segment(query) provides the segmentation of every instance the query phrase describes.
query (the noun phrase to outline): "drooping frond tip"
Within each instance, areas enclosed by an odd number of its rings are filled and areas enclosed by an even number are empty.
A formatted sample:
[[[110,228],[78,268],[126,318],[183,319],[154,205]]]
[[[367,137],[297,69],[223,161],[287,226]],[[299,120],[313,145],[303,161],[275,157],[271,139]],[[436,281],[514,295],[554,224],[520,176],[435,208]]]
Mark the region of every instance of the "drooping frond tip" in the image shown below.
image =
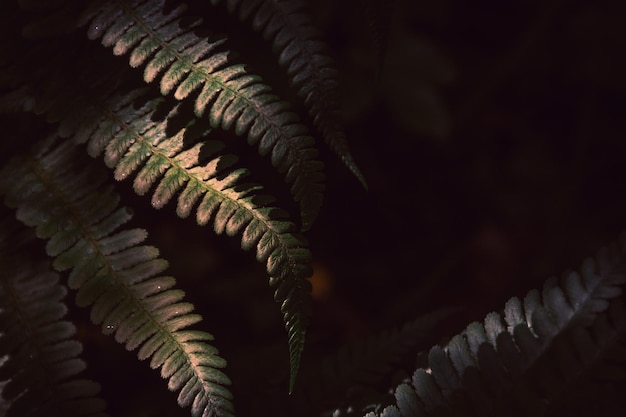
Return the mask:
[[[264,38],[270,41],[278,58],[279,65],[285,68],[290,83],[307,109],[313,123],[333,151],[367,190],[367,182],[356,163],[349,148],[340,115],[337,93],[338,79],[334,61],[329,55],[322,35],[314,22],[305,2],[298,0],[279,0],[275,1],[257,0],[210,0],[215,5],[224,3],[229,12],[238,14],[239,19],[250,21],[253,29],[263,34]]]

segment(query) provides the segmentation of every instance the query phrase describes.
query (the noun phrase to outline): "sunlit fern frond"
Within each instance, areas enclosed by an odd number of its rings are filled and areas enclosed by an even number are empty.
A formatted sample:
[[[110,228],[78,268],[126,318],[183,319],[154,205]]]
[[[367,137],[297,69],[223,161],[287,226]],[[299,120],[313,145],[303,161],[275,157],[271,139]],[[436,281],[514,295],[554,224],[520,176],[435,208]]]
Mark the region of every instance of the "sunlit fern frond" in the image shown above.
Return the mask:
[[[19,243],[14,220],[6,218],[0,224],[0,302],[0,381],[5,381],[2,386],[0,403],[6,401],[6,417],[45,415],[50,416],[81,416],[104,417],[105,402],[96,396],[101,388],[95,382],[77,377],[84,369],[86,364],[79,358],[83,345],[73,337],[76,332],[74,325],[64,319],[67,309],[63,301],[67,291],[59,282],[59,275],[51,270],[47,261],[33,262],[32,247]]]
[[[287,104],[271,93],[270,88],[257,76],[249,74],[243,65],[230,63],[229,51],[219,49],[225,39],[200,36],[197,29],[202,26],[202,19],[185,16],[186,6],[182,4],[170,10],[165,7],[165,0],[139,0],[135,1],[96,1],[85,13],[81,21],[89,23],[88,36],[92,39],[101,38],[102,44],[112,48],[115,55],[129,55],[129,62],[132,67],[144,66],[144,81],[149,82],[158,81],[162,95],[172,94],[177,100],[185,100],[193,96],[196,117],[206,116],[213,128],[233,129],[237,135],[246,136],[250,145],[258,145],[260,155],[270,155],[272,163],[285,176],[295,200],[300,204],[303,229],[309,229],[321,206],[323,190],[323,165],[318,159],[314,141],[305,126],[299,123],[297,115],[289,110]]]
[[[320,32],[315,25],[305,3],[300,0],[211,0],[212,4],[224,3],[231,13],[236,13],[242,21],[249,20],[254,30],[262,33],[265,39],[271,41],[280,65],[286,68],[287,75],[293,88],[306,107],[315,126],[323,136],[331,148],[362,184],[366,187],[366,182],[349,149],[340,116],[337,95],[337,72],[334,62],[326,51],[327,47]]]
[[[184,292],[173,288],[175,282],[173,278],[159,275],[167,266],[167,262],[159,258],[157,248],[141,245],[148,233],[141,229],[119,230],[131,217],[129,209],[118,206],[119,198],[110,187],[103,187],[102,174],[92,165],[86,165],[79,170],[79,159],[73,143],[66,140],[60,143],[53,137],[38,145],[31,155],[16,157],[3,169],[0,186],[7,206],[16,208],[18,219],[27,225],[35,227],[38,237],[48,239],[46,250],[54,259],[53,266],[60,271],[71,269],[68,280],[69,286],[77,290],[76,301],[81,306],[91,305],[91,320],[100,325],[104,334],[114,334],[116,340],[131,350],[139,348],[138,355],[140,359],[150,358],[150,367],[161,369],[161,375],[168,380],[168,389],[179,392],[178,401],[182,407],[191,405],[192,416],[233,416],[232,396],[227,387],[231,382],[221,370],[226,363],[209,343],[213,338],[209,333],[187,329],[202,318],[193,312],[193,306],[183,301]]]
[[[99,124],[85,126],[75,131],[74,140],[87,143],[87,150],[94,157],[104,152],[105,163],[115,170],[115,178],[119,180],[134,177],[134,189],[140,196],[152,190],[152,205],[159,209],[177,196],[176,212],[181,217],[187,217],[195,211],[196,222],[201,225],[212,223],[216,234],[226,233],[230,237],[241,234],[241,247],[246,250],[255,248],[257,260],[265,264],[276,301],[280,306],[288,334],[293,385],[305,339],[306,326],[310,313],[310,255],[305,238],[298,233],[295,225],[286,217],[286,213],[272,206],[273,198],[257,194],[261,186],[241,183],[247,175],[247,170],[233,167],[237,159],[231,155],[212,156],[221,147],[218,142],[202,140],[209,128],[194,122],[171,131],[170,124],[179,114],[180,104],[170,108],[163,98],[150,99],[138,107],[136,103],[145,91],[137,90],[123,96],[113,96],[99,108],[102,118]],[[158,117],[159,112],[167,114]]]
[[[216,234],[227,233],[230,237],[241,233],[243,249],[255,248],[258,260],[266,265],[277,302],[281,307],[289,337],[290,357],[293,379],[296,374],[304,342],[306,325],[310,311],[310,285],[306,279],[310,274],[309,266],[310,256],[305,239],[298,233],[295,225],[285,217],[285,213],[272,206],[273,199],[256,194],[260,187],[241,184],[247,174],[246,170],[234,167],[235,157],[228,155],[204,161],[215,150],[217,142],[203,142],[203,135],[211,130],[207,123],[194,117],[188,117],[181,109],[182,103],[174,107],[164,98],[150,98],[150,88],[138,89],[117,94],[112,93],[125,75],[123,68],[101,62],[99,54],[89,54],[90,60],[81,60],[72,73],[75,84],[67,85],[67,75],[59,71],[53,72],[45,83],[51,90],[40,95],[35,102],[35,112],[44,114],[49,122],[59,122],[58,133],[80,143],[87,142],[87,150],[94,157],[104,153],[105,163],[115,171],[115,179],[134,178],[134,190],[141,195],[149,193],[153,187],[152,202],[154,207],[160,208],[177,196],[177,212],[180,217],[186,217],[195,212],[198,224],[213,224]],[[92,80],[93,74],[98,74],[98,65],[107,65],[107,76]]]
[[[389,406],[379,413],[368,413],[367,417],[382,416],[502,416],[539,416],[566,392],[572,389],[570,378],[587,363],[594,362],[594,356],[602,352],[588,343],[589,337],[580,336],[581,330],[585,331],[609,308],[609,303],[621,294],[620,285],[626,284],[626,235],[620,244],[601,251],[595,260],[589,259],[583,263],[580,274],[573,272],[566,275],[560,283],[555,279],[548,280],[541,291],[535,290],[529,292],[523,301],[515,297],[507,302],[503,312],[488,314],[483,323],[474,322],[444,347],[435,346],[429,352],[428,367],[417,369],[410,382],[399,385],[395,391],[396,405]],[[569,339],[569,343],[561,343],[565,339]]]

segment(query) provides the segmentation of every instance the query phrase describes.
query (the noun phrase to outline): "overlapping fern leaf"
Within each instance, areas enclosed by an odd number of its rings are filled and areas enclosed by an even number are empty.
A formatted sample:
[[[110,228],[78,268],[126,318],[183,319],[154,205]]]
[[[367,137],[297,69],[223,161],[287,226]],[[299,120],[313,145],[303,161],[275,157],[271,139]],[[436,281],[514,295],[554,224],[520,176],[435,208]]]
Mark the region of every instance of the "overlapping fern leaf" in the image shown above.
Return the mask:
[[[279,57],[279,64],[285,68],[291,84],[306,107],[315,125],[332,149],[362,184],[366,186],[365,178],[359,169],[349,149],[341,121],[337,96],[337,71],[333,61],[328,54],[320,32],[315,25],[310,14],[301,0],[280,0],[276,1],[260,0],[211,0],[212,4],[224,3],[231,13],[237,13],[242,21],[249,20],[254,30],[262,32],[264,38],[272,42],[274,51]]]
[[[194,112],[197,117],[207,116],[211,126],[234,130],[237,135],[245,135],[250,145],[258,145],[260,155],[270,155],[272,163],[285,176],[295,200],[300,204],[303,229],[309,229],[322,204],[323,180],[322,163],[316,159],[317,151],[307,129],[299,122],[296,114],[288,110],[288,105],[276,97],[258,76],[249,74],[243,65],[231,63],[228,51],[219,49],[224,39],[198,35],[203,20],[186,16],[186,6],[182,4],[171,9],[165,8],[165,0],[146,0],[124,1],[96,1],[85,13],[81,21],[89,24],[88,35],[91,39],[101,38],[102,44],[112,48],[115,55],[129,55],[129,62],[132,67],[144,66],[144,81],[149,82],[158,81],[162,95],[172,94],[177,100],[185,100],[193,96]]]
[[[26,251],[34,249],[20,241],[14,219],[5,219],[0,224],[0,264],[3,272],[0,278],[0,323],[2,323],[0,335],[0,381],[4,381],[0,389],[2,396],[1,402],[7,402],[6,416],[32,416],[36,415],[59,416],[104,416],[105,403],[97,395],[100,389],[99,385],[92,381],[80,378],[78,374],[85,368],[85,363],[78,357],[82,351],[82,344],[73,338],[76,330],[73,324],[64,320],[67,310],[63,301],[67,291],[59,282],[59,275],[51,270],[49,262],[33,262],[33,256]]]
[[[27,225],[36,227],[37,236],[48,239],[46,250],[54,259],[53,266],[60,271],[71,269],[68,280],[69,287],[77,289],[76,301],[81,306],[91,305],[91,320],[101,326],[104,333],[113,335],[130,350],[139,348],[138,355],[140,359],[150,358],[150,367],[161,369],[161,375],[168,380],[168,389],[179,392],[178,401],[182,408],[191,405],[192,416],[231,416],[233,412],[230,392],[227,387],[230,382],[221,369],[226,365],[215,348],[208,343],[214,338],[208,333],[188,329],[201,320],[200,316],[192,313],[194,306],[183,301],[183,292],[173,288],[175,282],[172,277],[159,275],[167,266],[166,261],[160,259],[156,248],[141,244],[148,234],[142,229],[118,230],[132,217],[129,209],[118,206],[119,197],[108,187],[103,187],[102,177],[93,165],[88,165],[79,171],[77,167],[78,155],[71,141],[60,142],[54,136],[38,145],[32,155],[14,158],[2,170],[0,189],[5,196],[5,205],[17,208],[17,218]]]
[[[201,140],[210,128],[195,121],[172,131],[172,124],[181,114],[181,103],[172,107],[162,98],[143,99],[146,90],[140,89],[121,95],[111,97],[99,107],[101,118],[99,123],[82,125],[72,128],[68,124],[64,130],[74,132],[74,140],[87,143],[87,150],[94,157],[104,152],[105,163],[115,170],[115,178],[119,180],[134,177],[134,190],[142,196],[153,188],[151,201],[154,208],[160,208],[177,197],[176,213],[181,217],[187,217],[195,211],[196,222],[201,225],[212,223],[215,233],[231,236],[241,235],[241,245],[244,250],[255,248],[257,261],[265,263],[276,302],[280,305],[288,335],[290,352],[291,388],[296,376],[305,339],[306,327],[310,313],[310,265],[311,257],[305,238],[298,233],[295,224],[288,220],[285,213],[271,205],[273,198],[256,194],[260,186],[241,183],[247,174],[247,170],[233,167],[237,159],[230,154],[210,158],[221,146],[218,142]],[[141,97],[144,103],[138,106]]]
[[[370,412],[367,416],[474,416],[537,416],[561,396],[572,376],[586,363],[592,363],[598,353],[588,337],[580,334],[609,308],[609,302],[622,294],[619,285],[626,283],[626,239],[622,238],[620,244],[600,252],[595,261],[590,259],[584,262],[580,274],[574,272],[565,276],[560,284],[554,279],[548,280],[541,291],[533,290],[522,300],[515,297],[508,301],[502,313],[490,313],[482,323],[472,323],[444,347],[435,346],[429,352],[427,368],[416,369],[410,382],[399,385],[395,391],[396,405],[388,406],[379,413]],[[562,343],[563,338],[568,338],[570,343]]]
[[[95,71],[100,62],[97,55],[86,62],[81,61],[74,78],[89,84],[88,95],[75,86],[64,86],[63,93],[41,95],[35,103],[36,111],[46,114],[47,120],[59,123],[58,132],[65,137],[71,137],[75,142],[86,143],[89,154],[95,157],[103,153],[106,165],[115,170],[114,178],[121,180],[134,177],[134,190],[142,196],[156,186],[152,194],[152,205],[159,209],[178,195],[177,214],[185,218],[195,211],[197,222],[201,225],[213,223],[216,234],[227,233],[230,237],[242,233],[242,247],[246,249],[255,248],[258,260],[266,265],[277,302],[281,305],[290,342],[292,381],[295,377],[304,343],[306,322],[310,313],[310,286],[308,282],[310,256],[305,239],[297,233],[297,227],[285,217],[285,213],[271,206],[272,198],[253,194],[261,187],[241,184],[248,171],[234,167],[236,158],[230,154],[204,161],[221,146],[217,141],[202,141],[211,130],[207,123],[194,118],[189,121],[182,103],[175,105],[161,96],[155,98],[148,87],[121,93],[111,93],[125,73],[112,65],[110,77],[90,83],[89,74]],[[63,76],[59,75],[49,83],[62,85]],[[100,89],[95,83],[104,84]]]

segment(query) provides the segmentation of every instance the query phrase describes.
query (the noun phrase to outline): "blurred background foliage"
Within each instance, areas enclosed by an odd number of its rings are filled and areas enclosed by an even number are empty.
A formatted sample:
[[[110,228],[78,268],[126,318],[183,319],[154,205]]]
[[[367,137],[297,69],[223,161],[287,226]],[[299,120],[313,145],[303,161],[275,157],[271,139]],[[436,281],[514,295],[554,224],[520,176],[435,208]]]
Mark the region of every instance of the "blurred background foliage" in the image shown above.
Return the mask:
[[[351,148],[370,185],[367,192],[330,153],[322,153],[327,162],[327,196],[321,216],[308,235],[315,259],[314,292],[315,307],[302,372],[342,346],[449,305],[459,310],[423,336],[423,350],[503,305],[506,300],[539,285],[545,278],[579,266],[581,260],[615,238],[626,224],[625,120],[626,86],[626,3],[617,1],[547,0],[437,0],[311,0],[311,9],[324,34],[340,72],[342,106]],[[256,263],[252,253],[242,253],[236,240],[214,236],[208,229],[196,227],[192,220],[179,220],[170,205],[156,214],[146,202],[129,192],[130,184],[120,183],[126,199],[137,207],[136,223],[151,230],[151,241],[171,263],[170,271],[204,317],[204,326],[216,336],[215,344],[229,363],[227,372],[231,378],[239,415],[306,415],[299,402],[286,396],[287,356],[285,334],[262,267]],[[85,310],[71,312],[81,321],[80,334],[86,341],[91,373],[104,384],[104,396],[117,399],[111,403],[113,416],[187,415],[188,410],[178,410],[173,396],[146,366],[90,324]],[[281,79],[271,55],[266,56],[243,24],[216,12],[218,22],[240,25],[241,39],[235,39],[243,56],[260,56],[259,72],[269,79]],[[383,391],[397,381],[400,372],[380,383]],[[415,365],[415,354],[407,356],[406,373]],[[278,94],[293,97],[284,80]]]

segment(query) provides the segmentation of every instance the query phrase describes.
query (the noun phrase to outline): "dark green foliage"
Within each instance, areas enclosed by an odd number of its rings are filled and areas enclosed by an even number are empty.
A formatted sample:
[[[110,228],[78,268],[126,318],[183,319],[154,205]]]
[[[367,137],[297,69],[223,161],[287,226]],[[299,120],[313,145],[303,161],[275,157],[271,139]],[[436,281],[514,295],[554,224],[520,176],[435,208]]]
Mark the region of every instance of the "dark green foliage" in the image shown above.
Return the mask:
[[[622,415],[626,385],[626,329],[624,239],[560,280],[551,279],[522,299],[513,296],[502,310],[458,330],[487,311],[478,309],[534,287],[545,271],[572,264],[569,258],[533,269],[506,259],[507,271],[472,270],[472,262],[485,262],[473,245],[472,232],[486,228],[477,245],[489,246],[490,267],[513,252],[486,223],[519,216],[518,235],[563,221],[561,241],[571,240],[575,258],[597,246],[622,226],[605,219],[623,212],[625,205],[593,212],[625,189],[602,170],[606,154],[625,149],[621,142],[586,158],[588,139],[574,138],[573,150],[561,142],[548,145],[552,130],[533,131],[524,118],[555,119],[552,113],[509,115],[493,103],[490,114],[477,111],[498,89],[539,39],[559,10],[560,1],[545,3],[527,37],[463,105],[466,90],[442,91],[469,62],[491,63],[479,53],[465,53],[468,27],[512,20],[479,16],[485,3],[460,6],[463,2],[254,0],[6,0],[0,15],[0,116],[3,127],[0,192],[3,203],[0,241],[0,416],[104,416],[106,398],[112,415],[131,416],[262,416],[491,416]],[[365,179],[347,146],[346,131],[358,141],[373,192],[364,195],[347,173],[334,168],[332,151],[365,187]],[[589,97],[600,96],[609,77],[584,67],[596,77],[583,82],[579,73],[547,77],[583,84]],[[130,378],[137,358],[157,370],[166,382],[158,392],[151,380]],[[534,109],[548,107],[526,81],[515,79],[522,96],[514,105]],[[573,226],[587,209],[607,229],[593,235],[589,222],[577,243]],[[486,139],[475,126],[506,123],[525,141],[498,134]],[[591,182],[585,174],[595,170],[603,171],[590,199],[567,190]],[[450,304],[467,313],[455,328],[447,324]],[[529,258],[552,246],[555,240],[534,238]],[[553,213],[537,219],[520,215],[531,205]],[[539,149],[554,152],[540,171],[535,164]],[[490,49],[503,40],[492,34],[476,43]],[[532,203],[520,204],[515,192],[527,186]],[[565,168],[562,180],[548,188],[552,173]],[[177,279],[163,273],[170,267],[159,253],[168,254]],[[461,81],[473,85],[476,75],[466,70]],[[487,10],[510,7],[494,1]],[[325,265],[338,275],[322,277]],[[529,77],[542,68],[519,70]],[[334,204],[322,208],[325,192]],[[363,338],[370,329],[390,329]],[[554,67],[544,55],[539,66]],[[447,18],[451,33],[439,30]],[[326,186],[325,168],[334,172]],[[583,16],[567,24],[584,24]]]
[[[70,83],[59,94],[57,85],[69,82],[66,75],[58,72],[53,79],[39,78],[37,82],[48,82],[54,91],[36,99],[36,112],[46,113],[48,121],[61,121],[59,131],[63,136],[72,136],[76,142],[88,142],[87,151],[95,157],[104,151],[106,164],[115,170],[115,178],[121,180],[138,170],[134,183],[135,191],[142,196],[163,176],[153,193],[152,204],[159,209],[180,191],[177,213],[186,218],[195,206],[197,222],[202,225],[212,220],[216,234],[242,234],[242,249],[256,247],[257,259],[267,265],[271,287],[275,289],[275,299],[281,306],[289,339],[292,382],[295,377],[303,345],[308,312],[309,285],[306,279],[310,257],[305,241],[281,211],[269,205],[273,199],[253,194],[259,187],[241,185],[239,180],[247,171],[233,167],[234,158],[228,155],[200,163],[210,152],[201,139],[210,131],[209,126],[198,129],[202,122],[180,111],[180,105],[172,107],[162,99],[145,99],[145,88],[121,94],[114,89],[121,82],[113,76],[106,82],[94,77],[97,67],[88,55],[79,57],[78,65],[74,70],[76,78],[88,84],[91,96],[85,95],[81,88]],[[235,134],[247,136],[251,144],[259,143],[259,153],[271,155],[272,164],[292,183],[292,192],[301,205],[303,228],[309,228],[321,204],[321,163],[312,159],[317,155],[312,138],[305,136],[306,130],[286,108],[255,75],[246,75],[243,65],[226,65],[229,57],[226,51],[209,54],[221,40],[212,43],[190,31],[201,22],[195,19],[190,26],[181,21],[184,6],[166,15],[160,15],[162,3],[152,4],[145,16],[122,4],[94,4],[80,19],[92,19],[90,36],[102,35],[104,45],[115,45],[114,53],[125,53],[132,46],[131,67],[141,64],[155,52],[155,45],[171,42],[148,61],[144,78],[149,82],[166,66],[170,66],[161,80],[160,93],[168,94],[182,74],[189,75],[178,87],[174,96],[180,101],[201,85],[205,85],[193,105],[196,117],[202,117],[206,106],[210,103],[209,125],[228,129],[236,119]],[[153,24],[165,33],[145,31],[144,19],[156,20]],[[105,19],[112,13],[117,20],[111,28],[112,21]],[[117,77],[125,77],[123,69],[116,69]],[[156,113],[166,113],[159,123],[154,123],[160,116]],[[182,120],[180,128],[174,126]]]

